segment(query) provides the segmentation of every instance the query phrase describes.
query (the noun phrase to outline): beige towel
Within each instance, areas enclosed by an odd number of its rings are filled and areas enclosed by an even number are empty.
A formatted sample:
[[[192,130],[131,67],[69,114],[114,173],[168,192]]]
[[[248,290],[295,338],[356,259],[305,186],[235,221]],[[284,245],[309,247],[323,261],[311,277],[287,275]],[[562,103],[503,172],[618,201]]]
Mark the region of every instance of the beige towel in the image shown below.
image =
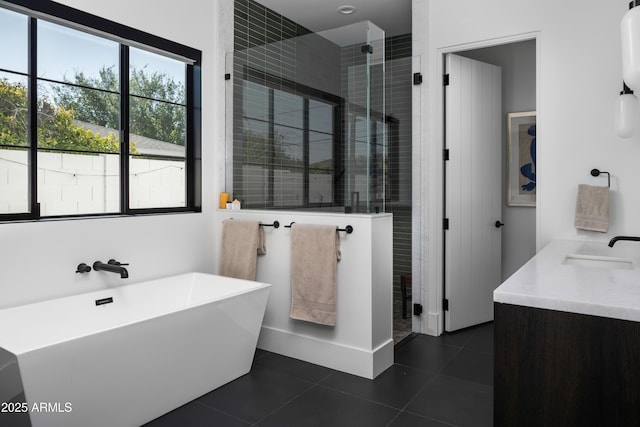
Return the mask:
[[[335,326],[336,322],[336,275],[337,261],[341,259],[339,234],[334,226],[293,224],[291,228],[291,301],[290,318],[307,321],[324,325]]]
[[[258,221],[233,220],[229,219],[223,221],[221,250],[219,274],[224,276],[250,280],[256,280],[256,267],[257,255],[264,255],[266,252],[266,248],[263,229]]]
[[[609,223],[609,191],[608,187],[580,184],[577,197],[575,219],[575,227],[579,229],[601,232],[607,232]]]

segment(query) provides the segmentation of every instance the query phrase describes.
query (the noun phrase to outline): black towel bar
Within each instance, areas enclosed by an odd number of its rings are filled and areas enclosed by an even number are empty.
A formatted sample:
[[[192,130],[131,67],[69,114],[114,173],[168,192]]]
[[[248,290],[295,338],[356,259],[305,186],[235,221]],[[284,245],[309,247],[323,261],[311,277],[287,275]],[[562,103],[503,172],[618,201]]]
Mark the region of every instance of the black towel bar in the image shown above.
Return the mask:
[[[347,234],[351,234],[353,231],[353,227],[351,225],[347,225],[344,229],[337,228],[337,231],[343,231],[347,233]]]
[[[279,221],[275,220],[272,224],[265,224],[259,223],[259,226],[264,227],[273,227],[276,229],[277,229],[281,226],[280,225]],[[231,220],[233,220],[233,218],[228,218]]]
[[[354,229],[353,226],[349,225],[347,225],[344,229],[336,227],[336,231],[341,232],[339,231],[346,232],[347,234],[351,234],[352,233]],[[292,222],[288,225],[283,226],[286,228],[291,228],[291,226],[296,222]]]
[[[260,226],[265,227],[275,227],[273,228],[278,229],[280,225],[279,221],[275,221],[271,224],[262,224],[261,222]]]

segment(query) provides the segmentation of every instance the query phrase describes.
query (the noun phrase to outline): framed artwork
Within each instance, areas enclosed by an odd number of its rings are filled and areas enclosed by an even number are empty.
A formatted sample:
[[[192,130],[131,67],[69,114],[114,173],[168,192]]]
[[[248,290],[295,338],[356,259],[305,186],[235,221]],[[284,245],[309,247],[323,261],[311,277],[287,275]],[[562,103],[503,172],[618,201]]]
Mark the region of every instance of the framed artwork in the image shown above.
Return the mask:
[[[536,111],[507,113],[507,206],[536,206]]]

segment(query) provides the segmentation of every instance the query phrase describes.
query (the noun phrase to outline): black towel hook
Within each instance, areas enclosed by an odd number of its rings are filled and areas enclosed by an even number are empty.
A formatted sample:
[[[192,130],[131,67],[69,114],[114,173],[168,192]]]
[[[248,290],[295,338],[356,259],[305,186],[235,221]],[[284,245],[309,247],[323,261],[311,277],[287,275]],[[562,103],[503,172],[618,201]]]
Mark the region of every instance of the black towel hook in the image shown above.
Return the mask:
[[[597,177],[601,174],[607,174],[608,180],[608,186],[610,189],[610,173],[605,171],[600,171],[599,169],[595,168],[590,171],[590,172],[592,176]]]

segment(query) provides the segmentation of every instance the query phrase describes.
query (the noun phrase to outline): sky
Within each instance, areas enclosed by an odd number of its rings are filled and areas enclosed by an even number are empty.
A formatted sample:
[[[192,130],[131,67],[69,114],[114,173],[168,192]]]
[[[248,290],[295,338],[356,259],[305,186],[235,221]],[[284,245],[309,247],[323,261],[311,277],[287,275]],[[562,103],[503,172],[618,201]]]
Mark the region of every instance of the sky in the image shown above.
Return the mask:
[[[83,72],[87,76],[97,76],[100,69],[104,66],[118,68],[119,58],[119,47],[118,43],[42,20],[38,20],[38,77],[62,81],[72,80],[76,72]],[[27,16],[4,9],[0,9],[0,68],[23,73],[27,73]],[[133,68],[142,68],[146,66],[150,71],[158,71],[172,77],[176,82],[185,80],[185,64],[179,61],[135,48],[130,49],[130,63]]]

